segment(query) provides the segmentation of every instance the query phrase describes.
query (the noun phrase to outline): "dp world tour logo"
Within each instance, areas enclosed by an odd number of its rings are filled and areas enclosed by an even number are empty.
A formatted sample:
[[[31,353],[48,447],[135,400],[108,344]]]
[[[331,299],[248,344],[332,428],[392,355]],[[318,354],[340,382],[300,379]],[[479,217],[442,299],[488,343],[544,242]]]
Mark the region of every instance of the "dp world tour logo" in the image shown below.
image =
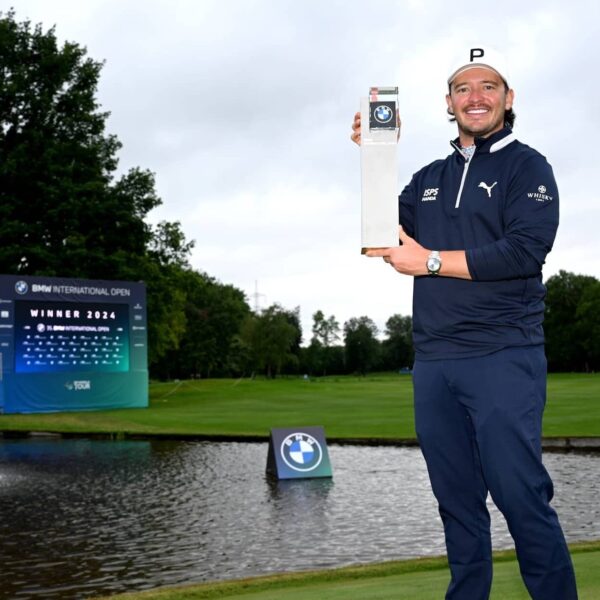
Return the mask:
[[[78,391],[91,390],[91,380],[76,380],[74,381],[68,381],[64,384],[66,389],[70,391]]]
[[[393,115],[393,111],[389,106],[385,105],[379,105],[374,111],[374,116],[376,120],[380,123],[388,123],[392,119]]]
[[[311,471],[317,468],[321,462],[323,457],[323,453],[320,445],[316,439],[309,434],[300,432],[288,435],[282,442],[280,450],[283,460],[287,466],[296,471],[303,472]]]

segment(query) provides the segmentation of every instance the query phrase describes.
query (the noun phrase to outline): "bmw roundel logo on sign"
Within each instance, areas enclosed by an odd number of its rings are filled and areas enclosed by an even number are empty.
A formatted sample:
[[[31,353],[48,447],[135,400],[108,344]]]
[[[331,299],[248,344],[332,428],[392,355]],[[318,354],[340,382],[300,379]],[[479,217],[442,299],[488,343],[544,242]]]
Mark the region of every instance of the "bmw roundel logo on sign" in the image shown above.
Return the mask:
[[[322,460],[323,454],[320,444],[315,438],[308,434],[299,432],[288,435],[283,441],[280,448],[281,456],[286,465],[295,471],[304,472],[312,471],[318,467]]]
[[[18,294],[22,295],[27,293],[28,291],[28,286],[27,282],[21,280],[15,283],[15,290]]]
[[[385,105],[379,105],[374,111],[374,116],[376,120],[380,123],[388,123],[392,119],[393,115],[393,111],[389,106]]]

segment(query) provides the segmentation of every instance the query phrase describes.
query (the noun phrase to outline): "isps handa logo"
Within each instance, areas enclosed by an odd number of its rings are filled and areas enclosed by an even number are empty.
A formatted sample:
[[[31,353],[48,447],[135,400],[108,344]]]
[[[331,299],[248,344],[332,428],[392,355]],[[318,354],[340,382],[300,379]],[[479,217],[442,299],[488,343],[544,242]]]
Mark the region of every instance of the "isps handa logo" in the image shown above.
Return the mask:
[[[91,390],[91,380],[75,380],[73,381],[67,381],[65,384],[65,388],[70,391],[87,391]]]
[[[421,199],[422,202],[429,202],[437,200],[437,197],[439,192],[439,188],[428,188],[424,190],[423,195]]]
[[[320,464],[323,458],[323,452],[319,443],[315,438],[308,434],[299,432],[288,435],[283,441],[280,448],[281,457],[287,466],[296,471],[301,472],[308,472],[317,468]]]

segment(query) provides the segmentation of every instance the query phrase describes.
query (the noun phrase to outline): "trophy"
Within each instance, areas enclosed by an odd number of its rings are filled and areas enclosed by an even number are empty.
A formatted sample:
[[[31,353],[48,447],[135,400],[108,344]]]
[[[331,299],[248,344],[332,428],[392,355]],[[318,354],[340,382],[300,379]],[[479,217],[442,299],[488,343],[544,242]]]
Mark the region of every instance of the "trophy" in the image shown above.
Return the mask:
[[[362,253],[375,248],[384,248],[398,245],[398,226],[399,222],[397,180],[397,145],[399,129],[399,120],[397,116],[398,94],[398,87],[371,87],[368,98],[361,98],[361,195],[362,205],[361,218],[362,232],[361,237]]]

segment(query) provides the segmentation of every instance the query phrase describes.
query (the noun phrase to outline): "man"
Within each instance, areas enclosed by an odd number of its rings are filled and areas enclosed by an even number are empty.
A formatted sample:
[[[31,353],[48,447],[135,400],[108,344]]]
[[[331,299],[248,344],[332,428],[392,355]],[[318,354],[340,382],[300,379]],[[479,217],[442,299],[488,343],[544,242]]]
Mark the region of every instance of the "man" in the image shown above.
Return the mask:
[[[444,526],[451,577],[446,600],[483,600],[489,597],[492,578],[490,519],[485,503],[488,492],[505,517],[514,542],[524,582],[533,600],[575,600],[577,593],[572,564],[558,519],[550,504],[553,494],[552,482],[541,460],[542,417],[546,391],[546,364],[542,326],[545,290],[540,271],[554,240],[558,222],[558,193],[551,167],[541,154],[517,140],[512,130],[514,98],[503,57],[490,48],[469,48],[450,73],[446,103],[459,129],[452,154],[419,170],[399,196],[400,246],[366,252],[382,258],[400,273],[414,276],[413,325],[416,356],[413,375],[416,429]],[[351,139],[360,144],[360,113],[356,114]]]

